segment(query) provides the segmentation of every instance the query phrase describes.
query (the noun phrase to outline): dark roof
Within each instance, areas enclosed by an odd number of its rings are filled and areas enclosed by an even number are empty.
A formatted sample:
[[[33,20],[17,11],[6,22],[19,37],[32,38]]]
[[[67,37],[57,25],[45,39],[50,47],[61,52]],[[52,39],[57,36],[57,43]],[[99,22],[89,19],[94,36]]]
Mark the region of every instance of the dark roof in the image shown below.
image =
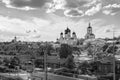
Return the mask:
[[[71,32],[71,31],[68,27],[65,31],[65,35],[66,34],[69,32]]]
[[[61,35],[63,35],[63,32],[61,32]]]
[[[92,28],[90,25],[88,28]]]
[[[95,35],[93,33],[89,35]]]
[[[91,24],[90,22],[88,28],[92,28],[91,25]]]
[[[72,34],[76,34],[74,31]]]

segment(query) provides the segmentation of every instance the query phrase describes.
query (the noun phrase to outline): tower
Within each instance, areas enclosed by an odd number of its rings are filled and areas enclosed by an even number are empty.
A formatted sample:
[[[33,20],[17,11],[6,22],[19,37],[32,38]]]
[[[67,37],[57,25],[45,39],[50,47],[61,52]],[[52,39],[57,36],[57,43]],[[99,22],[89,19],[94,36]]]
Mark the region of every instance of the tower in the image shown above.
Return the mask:
[[[63,39],[63,33],[61,31],[60,35],[60,39]]]
[[[89,25],[87,29],[87,33],[90,34],[92,34],[92,30],[91,23],[89,23]]]
[[[17,38],[16,35],[12,41],[13,42],[17,42]]]
[[[85,39],[94,39],[95,37],[95,36],[92,31],[91,23],[89,23],[87,30],[87,34],[85,35]]]
[[[72,34],[72,38],[75,39],[77,39],[76,33],[74,31]]]
[[[70,39],[71,35],[71,31],[68,27],[65,31],[65,39]]]

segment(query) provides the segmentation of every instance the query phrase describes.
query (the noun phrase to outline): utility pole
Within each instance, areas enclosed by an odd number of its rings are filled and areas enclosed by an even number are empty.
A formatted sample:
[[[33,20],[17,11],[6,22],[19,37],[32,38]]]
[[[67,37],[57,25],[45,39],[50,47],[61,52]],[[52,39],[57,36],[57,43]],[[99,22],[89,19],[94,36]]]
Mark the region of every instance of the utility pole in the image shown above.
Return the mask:
[[[113,50],[112,48],[113,52],[113,56],[111,57],[113,57],[112,61],[113,69],[113,80],[116,80],[115,67],[116,63],[115,65],[115,42],[114,44],[115,38],[115,30],[113,26],[113,31],[109,31],[109,30],[106,32],[112,32],[113,40],[113,44],[112,42],[113,46]]]
[[[47,80],[47,49],[45,49],[44,54],[44,68],[45,76],[45,80]]]
[[[113,80],[116,80],[115,67],[115,48],[114,50],[115,46],[115,42],[114,44],[115,38],[114,40],[115,35],[114,28],[113,31]]]

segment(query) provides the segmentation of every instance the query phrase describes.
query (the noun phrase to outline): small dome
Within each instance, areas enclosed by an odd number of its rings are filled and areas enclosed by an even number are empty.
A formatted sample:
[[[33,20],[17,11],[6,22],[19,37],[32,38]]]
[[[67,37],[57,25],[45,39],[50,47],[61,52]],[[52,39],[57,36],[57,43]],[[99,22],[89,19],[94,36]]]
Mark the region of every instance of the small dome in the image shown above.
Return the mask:
[[[72,31],[67,27],[66,31],[65,29],[65,34],[67,34]]]
[[[76,34],[74,31],[72,34]]]
[[[88,28],[92,28],[91,25],[91,24],[90,22]]]
[[[67,32],[71,32],[71,31],[68,27],[66,30]]]
[[[63,32],[59,33],[62,35],[63,35]]]

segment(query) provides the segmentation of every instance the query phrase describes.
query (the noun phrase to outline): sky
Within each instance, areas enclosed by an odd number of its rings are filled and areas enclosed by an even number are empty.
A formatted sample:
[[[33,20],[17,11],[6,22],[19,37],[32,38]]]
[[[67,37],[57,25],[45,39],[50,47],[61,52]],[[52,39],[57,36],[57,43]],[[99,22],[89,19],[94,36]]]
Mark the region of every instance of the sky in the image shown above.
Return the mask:
[[[56,41],[57,38],[59,38],[61,32],[65,32],[64,31],[67,27],[71,29],[72,32],[76,32],[78,38],[84,38],[85,35],[87,31],[86,29],[87,29],[89,22],[90,22],[93,29],[93,33],[95,34],[96,38],[104,38],[106,37],[111,38],[114,30],[115,34],[115,36],[119,36],[120,27],[120,0],[0,0],[0,41],[11,41],[14,37],[15,36],[19,39],[17,40],[26,41]]]

